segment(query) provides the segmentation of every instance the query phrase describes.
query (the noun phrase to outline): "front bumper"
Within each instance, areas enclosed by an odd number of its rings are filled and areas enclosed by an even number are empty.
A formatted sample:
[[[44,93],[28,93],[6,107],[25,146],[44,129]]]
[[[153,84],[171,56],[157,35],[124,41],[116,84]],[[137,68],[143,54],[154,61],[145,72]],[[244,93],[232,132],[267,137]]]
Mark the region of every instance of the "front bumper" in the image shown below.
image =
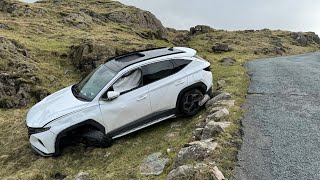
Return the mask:
[[[55,154],[55,147],[56,135],[49,130],[44,132],[33,134],[29,134],[29,141],[31,145],[32,150],[37,154],[41,155],[42,156],[53,156],[51,155]]]

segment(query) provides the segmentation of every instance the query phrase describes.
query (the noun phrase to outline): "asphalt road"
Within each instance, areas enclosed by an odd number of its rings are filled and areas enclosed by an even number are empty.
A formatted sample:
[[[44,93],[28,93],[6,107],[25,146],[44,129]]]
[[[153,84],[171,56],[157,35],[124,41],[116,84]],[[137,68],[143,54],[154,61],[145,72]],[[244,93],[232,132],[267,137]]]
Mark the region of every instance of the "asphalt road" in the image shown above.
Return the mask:
[[[246,107],[248,112],[242,122],[244,135],[242,147],[238,155],[240,166],[236,168],[235,180],[285,180],[289,179],[306,180],[320,180],[320,53],[296,56],[255,60],[246,64],[251,78],[251,82],[248,93]]]

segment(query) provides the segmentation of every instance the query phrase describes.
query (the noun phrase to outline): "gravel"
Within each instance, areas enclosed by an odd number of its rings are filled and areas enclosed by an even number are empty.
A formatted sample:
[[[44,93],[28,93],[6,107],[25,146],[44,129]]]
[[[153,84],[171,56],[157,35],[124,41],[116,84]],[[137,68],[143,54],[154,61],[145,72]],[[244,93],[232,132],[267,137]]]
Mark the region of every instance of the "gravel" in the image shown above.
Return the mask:
[[[235,171],[235,179],[241,180],[246,179],[250,180],[291,179],[320,179],[320,53],[268,59],[260,59],[246,63],[251,77],[251,82],[248,93],[246,106],[247,110],[246,116],[243,120],[243,144],[238,156],[240,165]]]

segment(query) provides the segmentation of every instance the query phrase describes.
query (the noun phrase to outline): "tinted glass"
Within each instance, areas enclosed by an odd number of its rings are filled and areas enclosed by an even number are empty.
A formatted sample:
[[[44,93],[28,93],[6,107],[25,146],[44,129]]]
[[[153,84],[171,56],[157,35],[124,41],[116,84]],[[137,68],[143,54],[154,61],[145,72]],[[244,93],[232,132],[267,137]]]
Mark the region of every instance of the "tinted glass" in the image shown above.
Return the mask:
[[[184,68],[185,67],[190,63],[191,63],[191,60],[176,59],[172,60],[172,62],[173,62],[175,66],[174,70],[175,68],[175,72],[177,72]]]
[[[169,76],[175,73],[174,66],[171,61],[161,61],[163,62],[152,63],[154,64],[147,65],[142,68],[143,72],[143,84],[146,85],[154,82]]]

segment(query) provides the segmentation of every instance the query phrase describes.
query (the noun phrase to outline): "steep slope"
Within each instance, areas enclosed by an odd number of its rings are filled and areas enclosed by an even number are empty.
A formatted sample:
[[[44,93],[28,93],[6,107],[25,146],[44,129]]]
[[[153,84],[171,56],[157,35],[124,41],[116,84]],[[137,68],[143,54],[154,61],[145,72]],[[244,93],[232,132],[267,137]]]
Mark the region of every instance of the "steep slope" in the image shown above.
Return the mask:
[[[216,30],[206,26],[197,26],[188,31],[177,31],[173,29],[166,29],[156,17],[150,13],[131,6],[126,6],[114,1],[104,0],[89,0],[85,1],[75,0],[51,0],[30,4],[23,3],[16,1],[0,0],[0,145],[0,167],[0,179],[46,179],[60,175],[70,179],[80,171],[87,171],[93,179],[108,179],[149,178],[139,174],[139,166],[144,157],[152,153],[160,151],[171,159],[162,175],[154,178],[163,179],[172,168],[175,156],[181,147],[191,139],[194,127],[205,115],[205,111],[191,119],[177,119],[161,123],[152,127],[117,140],[112,148],[104,149],[87,148],[79,146],[67,148],[61,158],[43,158],[34,156],[28,146],[28,142],[24,119],[28,108],[48,94],[76,82],[84,75],[112,56],[119,55],[134,50],[165,46],[189,46],[198,50],[200,54],[212,63],[215,81],[222,79],[226,81],[226,85],[219,90],[232,93],[233,98],[237,100],[237,106],[233,109],[230,119],[233,124],[224,135],[218,138],[221,145],[211,158],[218,163],[226,174],[230,176],[235,165],[237,149],[241,143],[239,130],[240,125],[239,120],[243,112],[240,107],[244,100],[248,83],[248,77],[242,64],[247,60],[267,56],[276,56],[310,52],[319,50],[319,37],[313,33],[296,33],[281,31],[262,30],[258,31],[230,31]],[[236,59],[236,63],[232,66],[224,66],[218,61],[225,57],[232,57]],[[166,154],[167,147],[171,151]]]

